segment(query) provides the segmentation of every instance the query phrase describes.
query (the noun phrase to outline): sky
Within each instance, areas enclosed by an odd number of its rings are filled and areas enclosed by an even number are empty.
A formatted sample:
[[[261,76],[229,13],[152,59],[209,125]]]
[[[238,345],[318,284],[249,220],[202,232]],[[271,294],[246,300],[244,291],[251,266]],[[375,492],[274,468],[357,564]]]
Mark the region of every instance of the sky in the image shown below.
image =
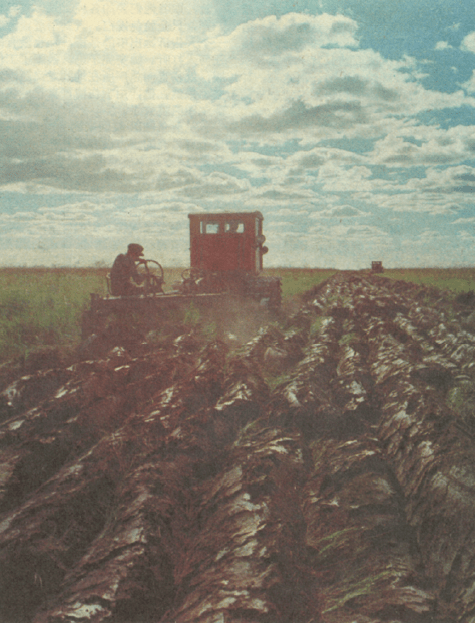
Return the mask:
[[[189,266],[189,213],[261,210],[269,252],[264,258],[266,266],[368,268],[373,260],[382,260],[385,267],[466,266],[475,265],[475,18],[471,0],[207,0],[0,0],[0,266],[109,266],[130,241],[144,245],[145,255],[167,266]]]

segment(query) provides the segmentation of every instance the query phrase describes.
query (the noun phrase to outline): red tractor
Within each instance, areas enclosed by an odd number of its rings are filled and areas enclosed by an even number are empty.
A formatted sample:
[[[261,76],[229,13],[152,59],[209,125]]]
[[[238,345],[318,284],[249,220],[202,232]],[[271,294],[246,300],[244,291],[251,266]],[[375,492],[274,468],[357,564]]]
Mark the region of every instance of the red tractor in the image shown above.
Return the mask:
[[[276,277],[265,277],[260,274],[263,268],[263,256],[269,249],[264,245],[265,237],[262,232],[263,215],[259,211],[246,213],[190,214],[190,268],[183,272],[183,280],[178,289],[184,293],[230,293],[253,299],[261,304],[271,308],[279,308],[281,301],[281,279]]]
[[[252,300],[260,306],[275,310],[281,305],[281,278],[262,276],[263,256],[269,250],[264,246],[265,238],[261,230],[264,218],[259,211],[250,212],[190,214],[190,267],[182,272],[182,281],[170,292],[163,292],[163,268],[153,260],[142,260],[138,267],[144,273],[143,295],[114,297],[110,293],[105,297],[91,293],[91,309],[85,312],[83,319],[83,338],[101,330],[110,314],[136,312],[150,316],[157,311],[192,302],[199,307],[229,307],[235,300],[237,309],[243,299]]]

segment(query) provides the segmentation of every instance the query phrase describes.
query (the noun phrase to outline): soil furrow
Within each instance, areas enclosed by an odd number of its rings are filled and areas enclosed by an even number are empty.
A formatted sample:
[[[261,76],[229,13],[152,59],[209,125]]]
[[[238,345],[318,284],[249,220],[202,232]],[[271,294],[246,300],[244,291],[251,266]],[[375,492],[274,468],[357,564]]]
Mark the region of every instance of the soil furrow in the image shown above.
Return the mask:
[[[306,294],[298,311],[262,327],[252,340],[238,347],[234,339],[204,342],[188,333],[162,344],[141,344],[138,349],[112,348],[107,355],[14,378],[11,373],[0,397],[0,619],[6,623],[467,623],[475,617],[475,337],[469,330],[466,308],[446,292],[359,273],[339,273]]]

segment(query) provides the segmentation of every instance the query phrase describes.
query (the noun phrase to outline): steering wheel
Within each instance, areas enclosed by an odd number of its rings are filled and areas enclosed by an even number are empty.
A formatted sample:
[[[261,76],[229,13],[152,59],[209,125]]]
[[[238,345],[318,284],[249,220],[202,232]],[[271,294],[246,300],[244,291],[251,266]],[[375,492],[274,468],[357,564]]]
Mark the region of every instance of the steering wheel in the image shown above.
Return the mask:
[[[138,260],[138,266],[144,266],[144,271],[143,275],[144,281],[144,289],[146,294],[163,293],[164,273],[162,266],[156,260]]]

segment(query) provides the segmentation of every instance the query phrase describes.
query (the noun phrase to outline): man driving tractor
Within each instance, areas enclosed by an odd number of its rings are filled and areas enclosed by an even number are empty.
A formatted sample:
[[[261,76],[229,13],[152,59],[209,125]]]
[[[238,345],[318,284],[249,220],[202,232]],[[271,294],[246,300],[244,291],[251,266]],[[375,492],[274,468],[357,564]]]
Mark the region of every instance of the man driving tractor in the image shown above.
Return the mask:
[[[144,249],[141,245],[134,243],[128,244],[128,249],[126,254],[119,254],[115,260],[110,272],[111,288],[111,292],[113,296],[130,296],[137,295],[142,293],[142,288],[138,284],[142,284],[145,278],[137,272],[136,262],[141,263]]]

